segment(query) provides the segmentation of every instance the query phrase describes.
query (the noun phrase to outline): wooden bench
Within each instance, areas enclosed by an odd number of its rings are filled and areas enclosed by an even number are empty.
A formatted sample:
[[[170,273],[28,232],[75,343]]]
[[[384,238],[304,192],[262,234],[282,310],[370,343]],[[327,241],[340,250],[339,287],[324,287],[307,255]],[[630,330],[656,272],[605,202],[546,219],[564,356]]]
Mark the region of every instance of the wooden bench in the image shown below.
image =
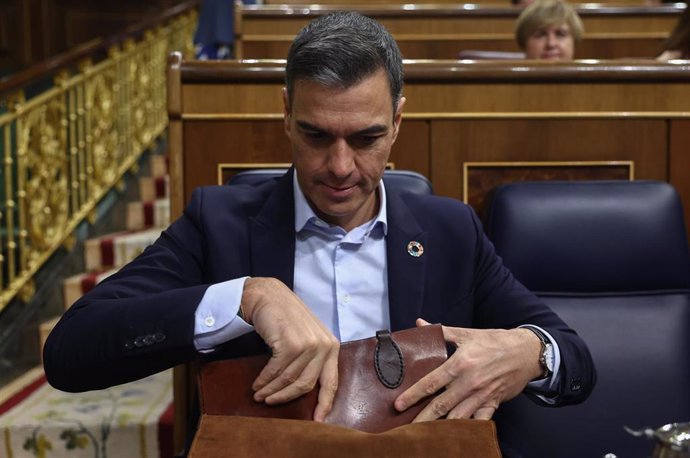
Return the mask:
[[[461,50],[518,51],[514,36],[514,26],[521,9],[512,6],[477,4],[446,5],[442,4],[416,4],[412,5],[353,5],[349,7],[378,20],[393,33],[406,59],[455,59]],[[576,54],[577,58],[607,59],[637,57],[653,57],[659,53],[663,41],[674,27],[684,7],[675,5],[653,6],[633,6],[584,4],[577,7],[585,28],[584,40],[577,46]],[[236,56],[244,59],[284,58],[295,35],[303,26],[316,17],[343,8],[329,5],[304,5],[300,6],[270,5],[238,5],[236,13]]]
[[[542,62],[508,61],[465,63],[454,61],[407,62],[404,93],[407,99],[402,127],[390,158],[394,168],[415,170],[429,177],[437,194],[464,199],[480,210],[494,186],[506,181],[552,178],[576,179],[629,178],[666,180],[676,186],[684,202],[686,218],[690,218],[690,75],[690,63],[674,64],[635,61],[581,62],[550,64]],[[281,92],[284,78],[284,61],[237,62],[233,61],[202,62],[181,60],[178,56],[170,56],[168,78],[169,141],[172,215],[179,216],[194,186],[223,183],[228,176],[240,169],[290,164],[290,145],[284,133]],[[176,376],[176,411],[181,422],[186,416],[189,374],[180,369]]]

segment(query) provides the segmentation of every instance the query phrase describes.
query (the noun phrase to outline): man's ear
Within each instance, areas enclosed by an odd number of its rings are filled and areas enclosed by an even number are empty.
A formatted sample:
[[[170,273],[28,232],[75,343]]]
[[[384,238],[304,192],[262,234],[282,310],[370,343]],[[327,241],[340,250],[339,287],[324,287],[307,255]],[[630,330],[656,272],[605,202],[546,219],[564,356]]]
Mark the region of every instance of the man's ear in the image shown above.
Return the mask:
[[[402,120],[402,115],[404,106],[406,101],[406,97],[401,97],[397,104],[396,111],[394,115],[394,128],[392,142],[394,142],[397,138]]]
[[[288,95],[287,88],[283,88],[282,93],[283,102],[284,106],[284,129],[287,136],[290,137],[291,133],[290,132],[290,124],[291,108]]]

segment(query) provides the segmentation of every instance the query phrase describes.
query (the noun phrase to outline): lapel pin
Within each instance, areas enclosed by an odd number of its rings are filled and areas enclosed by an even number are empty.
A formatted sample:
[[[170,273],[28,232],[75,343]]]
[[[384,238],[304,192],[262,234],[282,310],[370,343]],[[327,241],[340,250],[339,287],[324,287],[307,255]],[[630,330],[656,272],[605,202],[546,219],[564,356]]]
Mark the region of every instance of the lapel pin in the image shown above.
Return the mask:
[[[407,246],[407,250],[408,254],[414,257],[421,257],[424,252],[424,248],[422,244],[417,241],[410,241]]]

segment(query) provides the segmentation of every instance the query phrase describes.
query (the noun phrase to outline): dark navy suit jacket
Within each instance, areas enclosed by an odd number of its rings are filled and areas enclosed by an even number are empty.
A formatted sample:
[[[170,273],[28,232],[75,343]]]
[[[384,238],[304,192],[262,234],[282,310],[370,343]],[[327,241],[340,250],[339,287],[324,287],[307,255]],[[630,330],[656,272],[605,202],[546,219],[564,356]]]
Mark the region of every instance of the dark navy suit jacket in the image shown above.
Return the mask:
[[[216,186],[196,189],[183,215],[164,232],[158,241],[135,260],[80,299],[66,312],[47,340],[44,352],[44,364],[48,381],[57,388],[68,391],[98,389],[140,378],[199,357],[193,343],[194,312],[207,287],[211,284],[248,275],[276,277],[292,288],[295,244],[292,174],[291,170],[283,178],[255,186]],[[486,237],[474,212],[465,204],[450,198],[399,193],[387,186],[388,233],[386,238],[391,326],[393,330],[414,327],[416,317],[451,326],[482,328],[512,328],[527,323],[541,326],[558,341],[562,359],[558,404],[576,403],[586,398],[594,385],[595,373],[590,355],[583,341],[557,316],[516,280],[504,266]],[[423,256],[413,258],[406,248],[410,241],[420,242],[424,248]],[[242,352],[242,339],[223,345]]]

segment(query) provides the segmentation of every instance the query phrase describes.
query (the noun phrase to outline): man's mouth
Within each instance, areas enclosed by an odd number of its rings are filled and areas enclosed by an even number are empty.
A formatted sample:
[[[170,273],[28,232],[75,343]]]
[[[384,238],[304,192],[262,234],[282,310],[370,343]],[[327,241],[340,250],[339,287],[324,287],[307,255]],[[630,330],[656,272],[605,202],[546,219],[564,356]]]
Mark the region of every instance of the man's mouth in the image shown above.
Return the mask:
[[[324,183],[322,183],[322,186],[328,195],[335,198],[342,198],[347,197],[356,189],[356,185],[335,185]]]

